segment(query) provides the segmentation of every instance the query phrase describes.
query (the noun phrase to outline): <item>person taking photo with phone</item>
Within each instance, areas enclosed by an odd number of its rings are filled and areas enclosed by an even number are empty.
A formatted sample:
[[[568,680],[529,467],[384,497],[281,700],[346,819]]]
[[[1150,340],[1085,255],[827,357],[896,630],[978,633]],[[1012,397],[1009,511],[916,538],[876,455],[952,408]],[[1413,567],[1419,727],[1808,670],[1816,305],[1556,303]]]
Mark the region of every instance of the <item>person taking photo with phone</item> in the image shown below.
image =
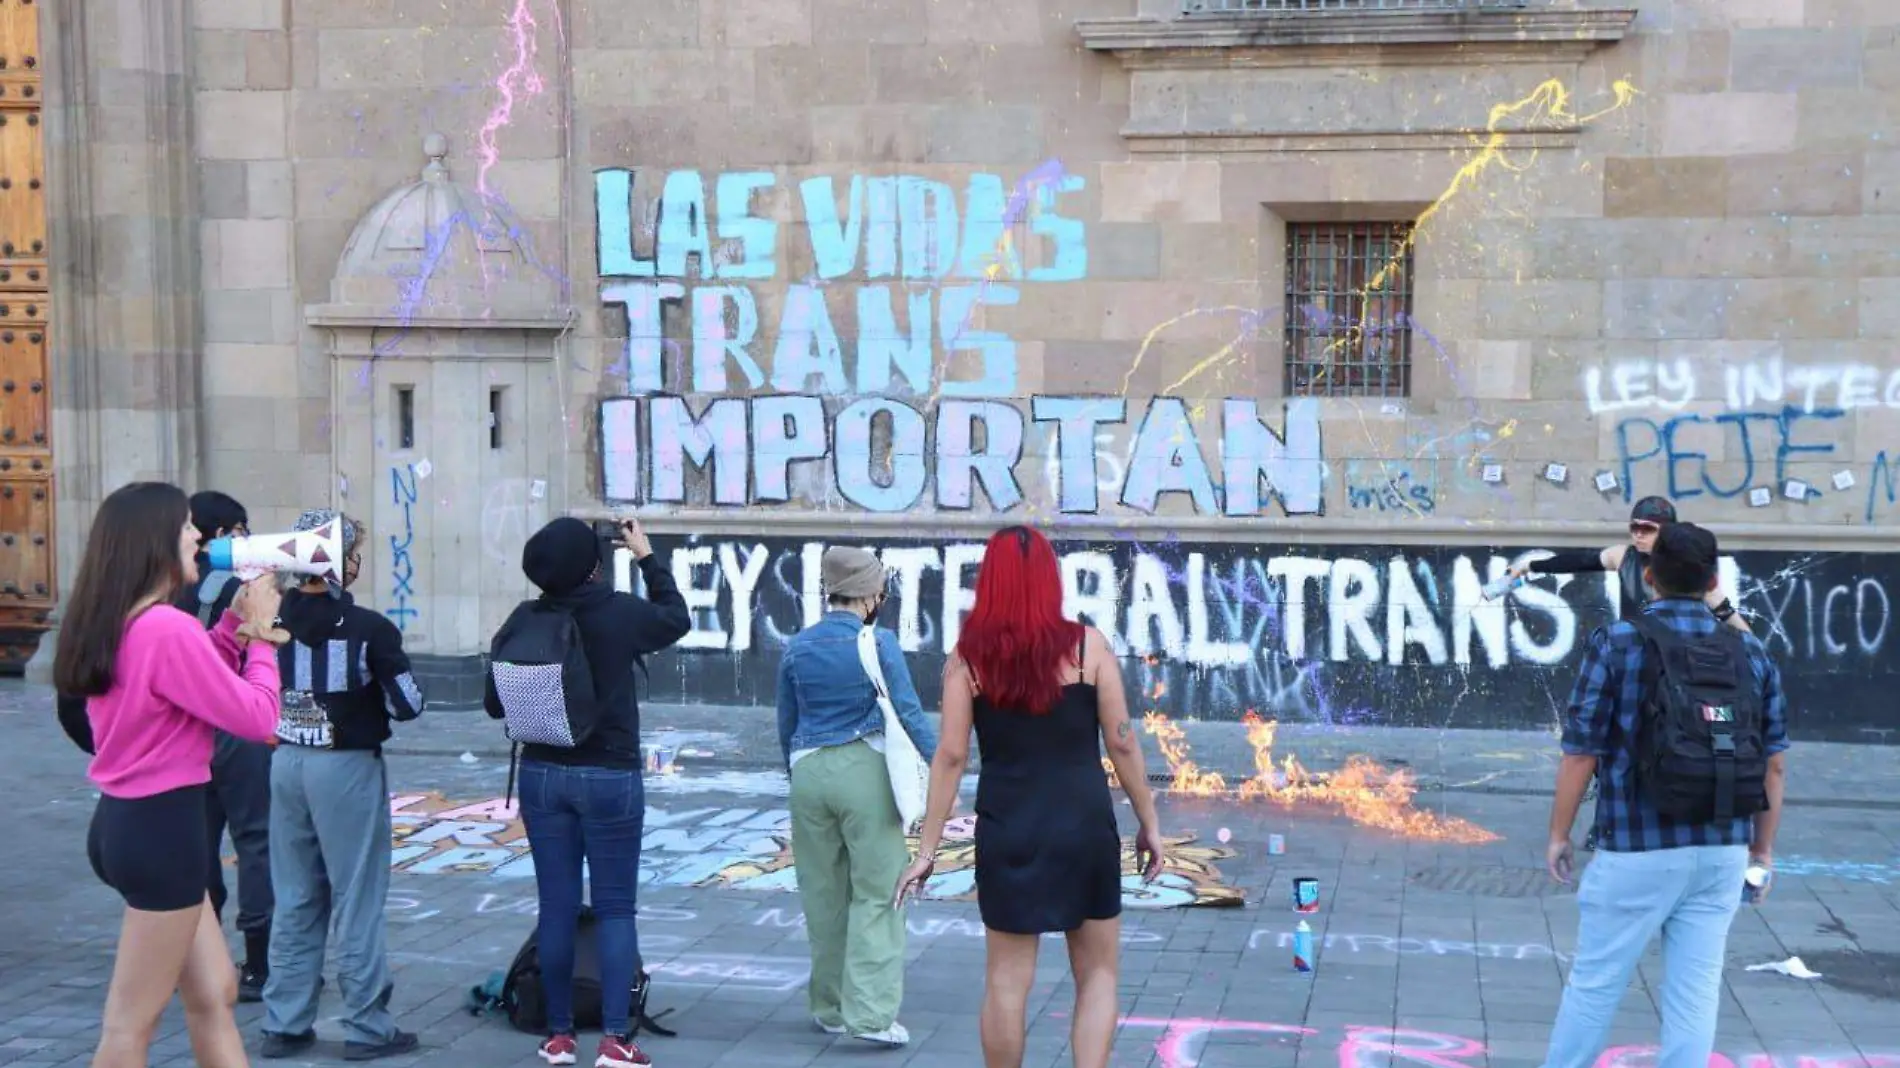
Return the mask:
[[[675,580],[636,520],[618,523],[621,544],[633,557],[647,596],[618,592],[604,577],[602,543],[588,522],[564,516],[551,521],[527,540],[522,557],[523,573],[543,594],[520,605],[496,635],[485,699],[488,715],[506,720],[510,736],[521,743],[519,806],[533,856],[538,905],[537,944],[546,1001],[548,1035],[536,1052],[549,1065],[574,1065],[579,1057],[573,992],[578,940],[582,929],[583,870],[589,878],[592,925],[600,964],[602,1028],[594,1062],[597,1068],[635,1068],[653,1063],[632,1038],[643,1022],[647,982],[639,951],[636,914],[645,803],[636,668],[644,657],[672,647],[692,629],[692,620]],[[517,634],[527,634],[530,649],[577,640],[579,657],[552,666],[517,663],[510,651]],[[563,670],[570,665],[582,674],[569,687]]]

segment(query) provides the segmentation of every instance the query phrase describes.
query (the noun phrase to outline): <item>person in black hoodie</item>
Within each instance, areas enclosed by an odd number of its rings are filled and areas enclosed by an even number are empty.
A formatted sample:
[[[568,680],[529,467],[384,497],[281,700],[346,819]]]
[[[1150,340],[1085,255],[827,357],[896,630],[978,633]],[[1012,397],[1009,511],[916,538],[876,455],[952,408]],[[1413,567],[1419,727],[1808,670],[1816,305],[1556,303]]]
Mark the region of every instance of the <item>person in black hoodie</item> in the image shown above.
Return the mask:
[[[268,830],[272,747],[216,732],[207,809],[211,864],[208,879],[212,906],[220,921],[229,896],[222,865],[222,841],[228,827],[237,860],[238,911],[235,925],[244,938],[246,954],[240,969],[239,1001],[259,1002],[267,979],[269,934],[274,902],[271,884]],[[198,586],[181,590],[173,605],[196,617],[208,629],[214,628],[243,584],[233,572],[214,570],[203,547],[214,538],[249,535],[248,513],[240,502],[223,492],[202,491],[189,498],[191,520],[200,533]]]
[[[387,617],[355,604],[345,589],[360,573],[360,524],[331,510],[312,510],[299,517],[295,530],[314,530],[333,520],[341,522],[344,561],[341,588],[314,577],[283,596],[278,625],[291,636],[278,655],[283,685],[283,707],[271,773],[271,870],[276,892],[261,1057],[287,1057],[314,1044],[321,968],[332,919],[347,1060],[366,1060],[411,1053],[420,1045],[415,1034],[399,1030],[388,1007],[393,990],[387,961],[385,911],[390,878],[392,835],[387,776],[380,747],[391,737],[391,721],[412,721],[425,709],[396,625]]]
[[[622,544],[635,558],[646,588],[646,599],[615,591],[602,577],[600,542],[587,522],[565,517],[551,521],[527,541],[523,554],[523,574],[542,591],[542,603],[572,612],[593,681],[599,717],[592,732],[573,748],[526,744],[521,751],[519,807],[532,851],[539,903],[538,942],[550,1033],[537,1052],[550,1065],[573,1065],[577,1059],[573,1003],[573,978],[584,860],[591,877],[591,905],[597,920],[604,1034],[597,1048],[596,1068],[634,1068],[652,1063],[633,1041],[633,985],[641,970],[635,912],[645,803],[634,667],[641,657],[673,646],[692,629],[691,615],[672,575],[659,561],[636,521],[621,523]],[[484,706],[492,718],[505,714],[491,677]]]

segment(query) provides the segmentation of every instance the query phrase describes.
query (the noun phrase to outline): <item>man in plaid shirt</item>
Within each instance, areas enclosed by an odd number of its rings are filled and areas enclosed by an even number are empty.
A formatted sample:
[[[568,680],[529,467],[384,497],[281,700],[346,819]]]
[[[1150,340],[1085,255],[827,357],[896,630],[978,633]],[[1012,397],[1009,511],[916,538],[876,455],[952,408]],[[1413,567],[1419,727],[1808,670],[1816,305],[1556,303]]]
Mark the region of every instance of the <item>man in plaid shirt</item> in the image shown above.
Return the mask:
[[[1549,1044],[1546,1068],[1589,1068],[1597,1062],[1637,962],[1656,933],[1665,936],[1660,1068],[1706,1068],[1714,1044],[1727,935],[1743,894],[1744,871],[1751,862],[1769,868],[1785,783],[1786,709],[1777,668],[1754,636],[1741,636],[1762,707],[1768,807],[1756,815],[1700,824],[1677,822],[1659,813],[1637,787],[1633,749],[1641,703],[1644,641],[1631,623],[1620,621],[1592,633],[1570,701],[1562,738],[1563,755],[1551,818],[1547,860],[1552,877],[1568,884],[1575,863],[1570,836],[1585,790],[1594,775],[1602,782],[1595,817],[1600,849],[1583,876],[1578,895],[1580,919],[1576,954]],[[1714,535],[1697,525],[1676,523],[1662,526],[1645,575],[1659,595],[1642,610],[1679,635],[1711,635],[1721,625],[1703,599],[1717,583],[1718,548]]]

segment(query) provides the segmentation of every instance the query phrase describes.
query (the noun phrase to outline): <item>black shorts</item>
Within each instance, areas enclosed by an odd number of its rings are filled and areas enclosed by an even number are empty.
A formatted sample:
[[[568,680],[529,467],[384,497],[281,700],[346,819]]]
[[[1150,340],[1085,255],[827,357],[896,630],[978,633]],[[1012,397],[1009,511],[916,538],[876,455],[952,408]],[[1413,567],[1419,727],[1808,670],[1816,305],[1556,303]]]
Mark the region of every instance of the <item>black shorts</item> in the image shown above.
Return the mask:
[[[104,795],[99,800],[89,829],[87,849],[92,868],[101,881],[119,893],[129,907],[143,911],[166,912],[198,907],[206,898],[210,846],[207,833],[207,786],[194,785],[143,798],[127,799]]]

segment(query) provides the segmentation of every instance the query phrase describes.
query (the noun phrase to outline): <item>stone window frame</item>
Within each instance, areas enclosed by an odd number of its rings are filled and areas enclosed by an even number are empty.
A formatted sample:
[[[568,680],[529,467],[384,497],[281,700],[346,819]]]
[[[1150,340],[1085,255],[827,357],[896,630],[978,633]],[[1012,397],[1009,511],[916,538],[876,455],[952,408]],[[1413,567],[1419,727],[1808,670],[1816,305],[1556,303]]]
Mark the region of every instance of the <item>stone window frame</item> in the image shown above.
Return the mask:
[[[1285,396],[1405,398],[1413,394],[1411,321],[1414,313],[1416,263],[1413,222],[1393,219],[1289,221],[1285,224],[1285,263],[1282,361]],[[1299,355],[1322,338],[1329,358],[1316,372],[1305,376]],[[1323,245],[1337,250],[1342,238],[1345,251],[1324,257],[1325,287],[1316,276],[1321,260],[1315,253]],[[1382,358],[1367,355],[1377,345],[1390,346]],[[1340,345],[1346,348],[1343,360],[1337,356]]]

